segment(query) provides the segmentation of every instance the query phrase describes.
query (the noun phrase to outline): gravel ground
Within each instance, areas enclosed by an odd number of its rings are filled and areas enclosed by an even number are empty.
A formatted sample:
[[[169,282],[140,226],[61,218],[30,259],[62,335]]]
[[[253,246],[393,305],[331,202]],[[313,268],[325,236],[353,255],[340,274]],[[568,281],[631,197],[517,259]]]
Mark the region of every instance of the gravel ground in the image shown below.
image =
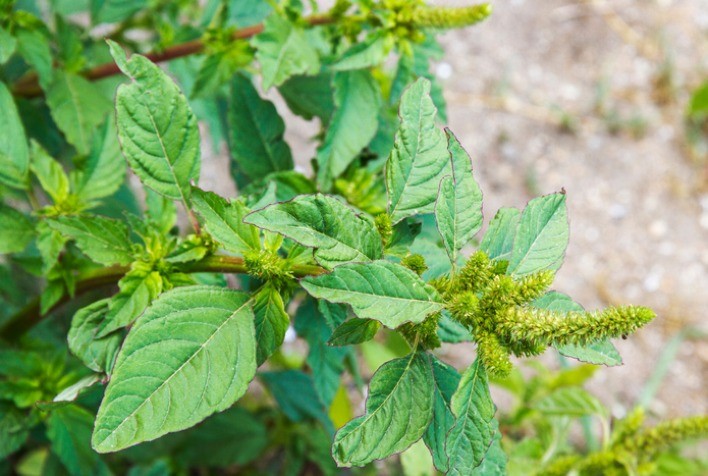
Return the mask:
[[[708,76],[708,0],[659,0],[635,1],[510,0],[494,2],[494,15],[482,25],[442,36],[445,58],[435,66],[448,102],[448,123],[473,157],[476,175],[485,193],[485,215],[488,221],[500,206],[523,207],[532,197],[566,188],[572,233],[564,266],[558,274],[556,289],[569,294],[589,310],[612,304],[643,304],[655,308],[659,318],[629,339],[616,342],[625,364],[597,372],[588,386],[620,417],[637,401],[668,343],[682,330],[697,329],[705,335],[683,341],[649,408],[658,417],[664,418],[708,412],[708,315],[708,157],[701,165],[689,159],[683,139],[682,115],[690,90]],[[268,94],[287,121],[286,136],[302,169],[306,170],[315,148],[309,140],[316,131],[316,126],[288,113],[274,91]],[[202,178],[201,186],[227,194],[233,193],[224,152],[205,151],[211,157]],[[446,349],[446,357],[462,367],[475,356],[470,345]],[[543,358],[553,366],[557,359],[549,352]],[[446,0],[437,4],[458,5],[470,2]]]

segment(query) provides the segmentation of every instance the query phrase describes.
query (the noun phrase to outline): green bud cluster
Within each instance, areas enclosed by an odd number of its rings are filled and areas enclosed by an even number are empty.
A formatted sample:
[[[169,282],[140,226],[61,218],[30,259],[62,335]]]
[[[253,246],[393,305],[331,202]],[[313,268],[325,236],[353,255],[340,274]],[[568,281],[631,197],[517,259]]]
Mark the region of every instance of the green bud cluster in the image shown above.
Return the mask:
[[[375,225],[377,230],[381,237],[383,245],[385,246],[389,243],[393,233],[393,228],[390,216],[386,213],[383,213],[376,216],[375,221]]]
[[[637,409],[620,422],[613,439],[612,447],[580,457],[576,456],[559,458],[539,473],[545,476],[565,475],[572,472],[582,476],[603,475],[651,474],[653,468],[652,459],[661,451],[688,440],[708,436],[708,416],[698,416],[667,421],[647,430],[640,430],[645,415],[641,409]]]
[[[410,254],[401,259],[401,265],[411,270],[420,276],[428,269],[428,267],[423,256],[419,254]]]
[[[561,312],[527,307],[515,306],[507,309],[497,315],[497,329],[500,334],[510,341],[524,341],[534,344],[573,344],[584,345],[603,338],[615,338],[631,333],[651,321],[656,316],[653,311],[644,307],[626,306],[606,309],[598,312]]]
[[[463,7],[421,7],[414,10],[412,19],[414,24],[421,28],[431,28],[446,29],[457,28],[474,25],[486,19],[492,12],[491,4],[486,3],[476,5]]]
[[[598,313],[552,311],[534,308],[528,305],[543,295],[553,282],[554,272],[546,270],[516,278],[505,274],[508,262],[493,262],[484,252],[478,251],[471,256],[457,275],[447,280],[439,280],[434,283],[447,302],[447,308],[456,320],[470,329],[478,346],[478,354],[490,373],[502,377],[511,370],[510,355],[529,356],[541,354],[549,345],[570,343],[583,345],[606,337],[619,337],[634,331],[654,318],[654,312],[644,307],[627,307],[611,308]]]
[[[403,335],[405,339],[411,343],[417,343],[422,349],[432,349],[440,347],[441,343],[437,334],[438,324],[441,314],[437,312],[427,317],[423,322],[416,324],[410,323],[406,323],[395,329]]]
[[[287,262],[276,253],[268,250],[262,250],[247,252],[244,256],[244,261],[248,274],[262,280],[273,283],[277,289],[282,289],[287,286],[287,283],[293,279],[293,275],[288,269]]]

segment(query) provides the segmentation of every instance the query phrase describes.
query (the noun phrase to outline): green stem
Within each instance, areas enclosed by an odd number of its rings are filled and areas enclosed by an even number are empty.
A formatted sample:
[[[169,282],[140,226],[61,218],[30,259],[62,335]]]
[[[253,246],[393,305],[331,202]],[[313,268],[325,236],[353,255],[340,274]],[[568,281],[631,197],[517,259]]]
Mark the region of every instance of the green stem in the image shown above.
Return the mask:
[[[19,338],[60,306],[82,294],[109,285],[115,285],[130,269],[126,266],[114,266],[92,270],[81,274],[77,278],[76,289],[73,296],[66,294],[43,315],[40,311],[41,307],[40,297],[34,298],[21,310],[0,326],[0,340],[13,341]],[[247,270],[243,258],[223,255],[213,255],[196,262],[184,264],[178,271],[189,273],[198,273],[202,272],[213,273],[246,274]],[[318,275],[324,273],[325,269],[315,265],[295,264],[289,269],[296,278]]]

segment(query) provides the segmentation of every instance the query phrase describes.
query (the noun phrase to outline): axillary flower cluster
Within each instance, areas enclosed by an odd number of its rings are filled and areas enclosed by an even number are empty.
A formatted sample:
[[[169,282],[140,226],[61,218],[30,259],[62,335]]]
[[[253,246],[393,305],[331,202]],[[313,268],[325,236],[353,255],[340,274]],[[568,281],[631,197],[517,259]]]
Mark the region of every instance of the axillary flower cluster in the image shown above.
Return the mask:
[[[620,337],[633,332],[653,319],[656,315],[651,309],[635,306],[613,307],[597,312],[566,312],[543,309],[533,306],[534,301],[543,295],[553,282],[555,272],[543,271],[519,277],[513,277],[506,274],[508,262],[501,260],[491,260],[483,251],[476,251],[456,275],[439,278],[430,283],[441,293],[451,317],[469,329],[477,345],[477,352],[489,373],[501,377],[508,375],[512,367],[510,356],[529,356],[541,354],[549,345],[579,344],[584,345],[603,339]],[[434,339],[426,339],[427,331],[431,326],[429,321],[416,326],[421,334],[423,343],[435,345]],[[440,316],[431,316],[428,320],[436,322]]]

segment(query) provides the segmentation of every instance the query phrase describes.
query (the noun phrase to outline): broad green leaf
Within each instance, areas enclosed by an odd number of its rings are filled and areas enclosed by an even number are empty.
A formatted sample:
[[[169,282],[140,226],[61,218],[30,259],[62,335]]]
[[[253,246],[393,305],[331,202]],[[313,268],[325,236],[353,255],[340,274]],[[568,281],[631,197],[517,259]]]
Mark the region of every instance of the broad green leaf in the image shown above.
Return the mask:
[[[95,24],[104,23],[114,23],[121,22],[140,10],[147,4],[147,0],[90,0],[90,9],[92,22]]]
[[[84,200],[89,201],[113,195],[124,182],[126,171],[126,165],[121,153],[113,114],[109,114],[106,121],[94,136],[90,152],[86,161],[72,177],[73,189],[76,194]]]
[[[9,253],[15,253],[23,251],[35,236],[34,224],[32,220],[23,213],[0,202],[0,254]]]
[[[213,413],[225,410],[244,394],[256,371],[256,346],[253,316],[248,295],[242,292],[207,286],[191,286],[170,290],[155,301],[137,321],[122,346],[95,422],[92,446],[101,453],[117,451],[143,441],[152,440],[168,433],[191,427]]]
[[[334,99],[335,109],[330,121],[323,141],[317,152],[318,174],[318,182],[321,189],[328,190],[332,184],[332,180],[342,174],[374,136],[378,125],[378,112],[381,100],[377,84],[368,69],[337,73],[334,77]]]
[[[556,193],[531,200],[522,213],[514,241],[513,249],[509,263],[508,274],[519,277],[544,270],[550,270],[555,271],[560,268],[569,238],[565,193]]]
[[[79,310],[74,314],[68,334],[68,343],[70,351],[88,367],[97,372],[103,372],[110,374],[118,351],[124,337],[119,333],[112,333],[105,337],[101,338],[96,335],[108,312],[110,299],[102,299]]]
[[[108,313],[103,321],[99,326],[97,333],[98,338],[104,337],[116,330],[130,325],[150,304],[163,290],[164,282],[159,272],[138,270],[134,268],[119,281],[120,292],[110,300]]]
[[[52,199],[54,203],[59,204],[66,200],[69,194],[70,187],[70,183],[69,179],[60,163],[51,157],[36,141],[32,140],[31,145],[31,161],[30,168],[40,183],[43,189]]]
[[[275,12],[268,16],[263,24],[263,32],[255,36],[252,41],[253,46],[257,49],[256,58],[260,64],[263,81],[263,89],[267,90],[274,86],[279,86],[291,76],[299,74],[313,75],[317,74],[320,68],[320,63],[317,51],[310,43],[303,28],[292,23],[278,13]]]
[[[230,134],[230,138],[228,142],[231,159],[235,162],[234,167],[254,181],[264,179],[269,173],[293,169],[293,160],[291,150],[283,138],[285,126],[274,105],[269,101],[262,99],[253,85],[250,79],[242,74],[236,74],[231,83],[231,93],[228,108],[228,115]]]
[[[394,223],[410,216],[433,212],[441,178],[450,173],[450,161],[443,132],[437,128],[435,123],[436,109],[430,97],[430,81],[421,78],[406,89],[402,97],[399,113],[401,121],[395,137],[394,145],[386,165],[386,183],[389,196],[389,212]]]
[[[506,466],[508,459],[501,445],[501,440],[502,436],[497,427],[499,425],[495,425],[495,433],[493,442],[487,451],[480,466],[476,467],[471,474],[473,476],[504,476],[508,475]]]
[[[39,82],[42,88],[46,91],[51,83],[53,76],[53,60],[48,38],[38,29],[32,29],[20,28],[14,33],[17,40],[17,50],[27,63],[33,67],[39,78]]]
[[[75,405],[66,405],[52,411],[47,421],[47,436],[52,443],[51,450],[59,459],[71,475],[106,475],[111,474],[110,470],[95,451],[90,447],[91,433],[94,417],[86,410]]]
[[[351,208],[337,199],[326,195],[318,194],[300,196],[288,202],[274,204],[247,215],[244,221],[263,229],[281,234],[305,246],[315,248],[315,257],[322,266],[330,269],[342,263],[354,261],[369,261],[382,257],[381,239],[371,219],[363,215],[359,215]]]
[[[575,417],[595,415],[603,416],[606,415],[607,411],[599,400],[580,387],[564,387],[557,390],[538,401],[535,405],[536,409],[545,414],[555,416],[568,416]]]
[[[470,158],[450,129],[446,129],[447,142],[452,164],[452,175],[443,178],[440,187],[435,209],[435,215],[438,229],[451,262],[455,267],[458,260],[459,252],[479,230],[483,224],[482,205],[482,193],[473,176]]]
[[[517,208],[500,208],[495,216],[490,223],[488,228],[480,244],[479,249],[487,254],[491,259],[504,260],[509,260],[511,257],[513,246],[521,213]]]
[[[21,447],[27,439],[30,429],[27,424],[27,418],[24,413],[8,402],[0,402],[0,436],[0,458],[3,459],[10,455]]]
[[[186,442],[175,454],[175,459],[183,463],[197,467],[205,466],[222,468],[234,465],[244,465],[258,458],[268,444],[268,434],[265,425],[245,409],[236,406],[209,418],[189,432]]]
[[[622,364],[622,359],[618,351],[609,339],[602,339],[584,346],[573,344],[558,345],[554,347],[563,355],[567,357],[574,358],[580,361],[598,365],[616,366]],[[544,309],[569,312],[570,311],[584,311],[583,307],[575,302],[567,295],[557,292],[550,292],[532,302],[533,306]]]
[[[375,319],[385,326],[393,329],[406,322],[420,323],[428,316],[443,309],[443,305],[435,289],[423,282],[418,275],[404,267],[387,261],[380,260],[369,263],[352,263],[339,266],[330,273],[301,280],[301,284],[306,291],[315,298],[337,303],[342,303],[351,305],[355,314],[361,318]]]
[[[228,0],[228,18],[230,22],[234,22],[239,27],[245,27],[257,24],[263,21],[272,10],[272,6],[269,2],[262,0]]]
[[[306,361],[312,372],[313,384],[321,402],[328,408],[331,404],[340,385],[341,375],[345,368],[344,361],[349,349],[339,348],[328,346],[327,342],[332,334],[332,330],[329,326],[325,317],[320,312],[315,304],[314,300],[308,300],[299,307],[294,320],[294,326],[297,333],[307,341],[309,349]]]
[[[84,78],[74,74],[59,70],[54,74],[54,79],[49,87],[46,100],[53,118],[58,127],[63,131],[69,143],[74,145],[79,154],[88,154],[92,144],[92,138],[96,129],[103,121],[112,106],[95,85]]]
[[[380,65],[386,58],[393,45],[391,41],[387,41],[386,35],[382,33],[376,33],[368,36],[364,41],[356,43],[345,51],[342,55],[331,67],[334,71],[357,70],[374,67]]]
[[[27,189],[29,185],[29,175],[30,155],[23,125],[11,93],[5,84],[0,82],[0,118],[0,183],[18,189]]]
[[[349,422],[336,433],[331,454],[340,466],[362,466],[376,459],[382,459],[406,449],[422,437],[430,423],[433,411],[433,379],[428,355],[416,352],[409,356],[384,363],[374,375],[370,383],[365,414]]]
[[[285,415],[293,422],[301,422],[311,418],[320,421],[327,430],[333,432],[333,427],[325,408],[316,392],[312,377],[300,371],[289,370],[287,371],[267,372],[259,373],[259,377],[271,393]]]
[[[195,187],[192,190],[193,200],[192,204],[196,212],[203,218],[205,227],[209,234],[227,250],[240,255],[252,250],[260,250],[260,241],[258,229],[243,222],[244,217],[248,214],[248,208],[239,200],[229,202],[215,193],[203,191]]]
[[[80,250],[95,262],[106,265],[111,265],[115,264],[126,265],[133,261],[134,255],[127,225],[124,222],[95,215],[84,215],[80,216],[69,216],[47,219],[48,226],[74,241]]]
[[[159,67],[143,56],[133,55],[128,61],[123,50],[115,43],[109,42],[111,53],[121,70],[131,79],[130,83],[121,85],[116,92],[116,112],[118,133],[123,153],[131,167],[144,184],[166,197],[187,202],[190,190],[190,182],[198,179],[200,167],[200,141],[197,121],[184,96],[176,85]]]
[[[278,88],[281,95],[292,112],[309,120],[317,116],[323,123],[327,123],[332,115],[334,110],[334,100],[332,74],[323,72],[315,76],[311,76],[299,75],[291,77]]]
[[[0,27],[0,66],[6,63],[14,53],[16,49],[17,44],[17,40],[12,35],[6,28]]]
[[[278,348],[282,345],[290,320],[285,308],[283,300],[279,292],[271,285],[267,284],[254,295],[253,310],[255,317],[255,327],[257,347],[257,362],[260,366]]]
[[[371,319],[364,319],[354,318],[345,322],[335,329],[328,341],[328,344],[334,346],[344,346],[357,344],[371,340],[377,333],[381,326],[381,322]]]
[[[93,373],[77,381],[64,389],[53,398],[52,403],[57,403],[62,404],[62,403],[75,401],[80,395],[95,385],[101,383],[101,374]]]
[[[448,468],[448,457],[445,451],[446,436],[457,420],[451,409],[451,400],[459,384],[461,377],[455,369],[431,355],[430,358],[432,366],[433,384],[433,416],[423,438],[432,455],[435,466],[438,470],[444,473]]]
[[[445,450],[448,456],[449,475],[469,475],[473,469],[480,465],[492,442],[495,432],[494,418],[495,408],[490,395],[486,372],[480,361],[476,360],[463,374],[457,389],[452,397],[451,408],[456,420],[446,437]]]

